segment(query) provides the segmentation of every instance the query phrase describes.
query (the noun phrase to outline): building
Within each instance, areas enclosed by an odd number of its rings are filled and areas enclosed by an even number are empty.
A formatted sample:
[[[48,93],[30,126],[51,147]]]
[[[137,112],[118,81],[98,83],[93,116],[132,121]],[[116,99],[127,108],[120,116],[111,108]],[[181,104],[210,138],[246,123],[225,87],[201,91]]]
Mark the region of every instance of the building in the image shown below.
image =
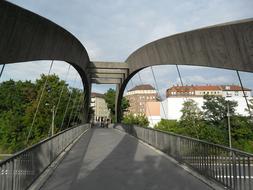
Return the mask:
[[[136,86],[128,91],[125,96],[125,98],[129,101],[129,105],[128,112],[133,114],[136,115],[144,114],[150,110],[150,109],[147,105],[146,107],[146,102],[155,102],[157,97],[157,93],[155,89],[150,85],[148,84],[143,84],[145,85],[140,85]]]
[[[91,95],[91,108],[93,109],[94,113],[93,120],[96,121],[103,121],[108,118],[109,118],[110,114],[110,112],[107,106],[107,103],[105,102],[104,95],[99,93],[92,92]]]
[[[149,127],[153,127],[152,128],[159,122],[160,122],[161,118],[160,109],[160,102],[156,101],[152,101],[154,102],[146,102],[145,106],[149,108],[150,109],[146,109],[146,113],[145,114],[147,117],[149,121]]]
[[[216,85],[194,86],[195,85],[187,86],[180,86],[176,85],[166,90],[166,99],[161,102],[161,108],[163,107],[163,110],[161,109],[161,117],[167,119],[175,120],[179,120],[182,114],[181,109],[183,108],[183,104],[185,100],[190,99],[194,100],[198,105],[201,110],[203,105],[204,101],[203,95],[211,95],[224,97],[226,100],[237,101],[238,105],[236,108],[236,114],[247,115],[249,113],[245,110],[247,106],[243,92],[242,88],[237,85]],[[248,100],[252,98],[251,95],[251,89],[244,88],[245,95]]]
[[[176,85],[178,86],[174,86],[166,90],[166,97],[202,97],[205,95],[213,95],[225,97],[244,97],[243,92],[241,87],[237,85],[214,85],[194,86],[195,85],[187,86],[180,86]],[[247,98],[251,96],[251,89],[245,88],[244,89]]]
[[[125,97],[129,102],[128,114],[129,113],[131,113],[135,115],[139,115],[143,114],[146,115],[149,121],[150,125],[150,127],[153,127],[156,123],[160,121],[160,104],[157,100],[157,91],[152,86],[148,84],[143,84],[145,85],[140,85],[136,86],[128,91],[125,96]]]

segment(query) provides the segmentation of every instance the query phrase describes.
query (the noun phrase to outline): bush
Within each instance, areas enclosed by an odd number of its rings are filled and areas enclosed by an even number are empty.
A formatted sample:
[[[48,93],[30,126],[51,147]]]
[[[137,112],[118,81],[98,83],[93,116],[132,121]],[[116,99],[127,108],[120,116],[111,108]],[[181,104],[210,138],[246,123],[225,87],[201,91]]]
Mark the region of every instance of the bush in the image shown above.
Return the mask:
[[[138,115],[136,116],[132,114],[127,114],[129,115],[124,116],[123,121],[124,124],[131,125],[138,125],[143,127],[147,127],[149,126],[149,122],[147,117],[144,115]]]
[[[166,131],[170,131],[170,132],[174,131],[174,129],[178,128],[178,122],[175,120],[160,119],[162,120],[154,126],[154,128],[159,130]]]

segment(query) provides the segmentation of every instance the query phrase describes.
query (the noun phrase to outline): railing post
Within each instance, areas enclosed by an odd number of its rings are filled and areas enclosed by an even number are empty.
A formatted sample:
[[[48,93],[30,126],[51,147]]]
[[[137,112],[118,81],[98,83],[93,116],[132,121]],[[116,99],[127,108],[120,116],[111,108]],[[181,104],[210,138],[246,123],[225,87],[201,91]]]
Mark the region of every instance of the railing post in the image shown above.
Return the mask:
[[[12,189],[16,189],[14,188],[15,184],[15,160],[13,160],[12,163]]]
[[[232,158],[233,162],[232,160],[233,170],[233,177],[234,185],[234,189],[237,189],[237,175],[236,160],[236,156],[234,152],[232,152]]]

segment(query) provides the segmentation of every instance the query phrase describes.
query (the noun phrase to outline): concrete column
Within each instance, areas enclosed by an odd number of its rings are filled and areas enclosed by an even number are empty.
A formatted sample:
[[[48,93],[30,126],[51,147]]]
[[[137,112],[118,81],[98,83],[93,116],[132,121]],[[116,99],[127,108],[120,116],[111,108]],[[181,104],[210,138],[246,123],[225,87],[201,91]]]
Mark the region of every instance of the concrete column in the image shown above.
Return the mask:
[[[85,123],[89,122],[89,118],[90,120],[89,115],[90,102],[91,94],[91,84],[92,83],[88,82],[84,84],[84,104],[83,102],[84,110],[83,108],[84,113],[82,114],[84,114],[83,121],[81,121]]]
[[[118,102],[120,97],[119,98],[119,93],[121,85],[120,84],[116,84],[116,88],[115,103],[115,116],[116,122],[120,122],[121,116],[121,109],[117,107],[120,106],[122,105],[118,103],[120,102]]]

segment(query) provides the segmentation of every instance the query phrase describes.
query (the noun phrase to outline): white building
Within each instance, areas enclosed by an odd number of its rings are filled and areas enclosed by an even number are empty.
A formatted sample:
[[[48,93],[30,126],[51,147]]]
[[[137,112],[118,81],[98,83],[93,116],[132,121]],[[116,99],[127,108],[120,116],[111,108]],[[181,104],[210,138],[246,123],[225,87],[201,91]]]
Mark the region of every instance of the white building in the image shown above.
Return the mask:
[[[212,85],[200,86],[196,86],[190,85],[192,86],[174,86],[166,90],[166,99],[161,102],[160,110],[161,114],[161,118],[172,120],[179,120],[182,114],[181,109],[183,108],[183,104],[187,99],[191,99],[195,101],[201,110],[204,102],[203,95],[209,95],[220,96],[225,97],[226,100],[237,101],[238,105],[235,112],[238,114],[246,116],[248,113],[246,110],[247,106],[243,92],[241,87],[236,85]],[[251,89],[244,88],[245,93],[248,100],[252,99],[251,94]]]

